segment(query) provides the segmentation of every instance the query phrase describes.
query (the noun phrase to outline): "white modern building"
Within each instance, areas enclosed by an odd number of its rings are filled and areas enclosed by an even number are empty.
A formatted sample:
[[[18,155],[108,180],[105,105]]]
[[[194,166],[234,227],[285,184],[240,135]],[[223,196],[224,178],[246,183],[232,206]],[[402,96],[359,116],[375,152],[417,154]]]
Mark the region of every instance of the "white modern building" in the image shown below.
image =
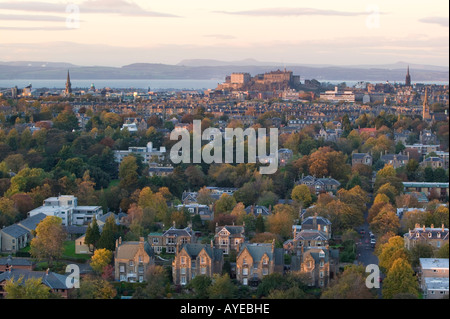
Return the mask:
[[[77,197],[70,195],[63,195],[58,197],[51,197],[45,200],[42,206],[27,213],[29,217],[42,213],[48,216],[55,216],[61,218],[63,226],[80,225],[85,225],[89,224],[94,216],[99,219],[103,214],[102,206],[78,206]]]
[[[146,147],[129,147],[128,150],[118,150],[114,152],[115,161],[120,164],[124,158],[130,155],[139,155],[143,158],[143,163],[147,164],[155,162],[156,157],[158,161],[162,161],[165,159],[166,151],[166,147],[160,147],[160,149],[153,148],[152,142],[148,142]]]

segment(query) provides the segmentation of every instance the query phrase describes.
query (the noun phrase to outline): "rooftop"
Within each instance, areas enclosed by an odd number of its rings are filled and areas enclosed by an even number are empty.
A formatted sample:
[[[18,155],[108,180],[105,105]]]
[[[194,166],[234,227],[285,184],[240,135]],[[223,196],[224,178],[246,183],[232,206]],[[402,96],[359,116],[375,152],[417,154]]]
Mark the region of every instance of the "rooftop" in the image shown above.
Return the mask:
[[[420,258],[420,262],[422,269],[449,269],[449,259],[447,258]]]

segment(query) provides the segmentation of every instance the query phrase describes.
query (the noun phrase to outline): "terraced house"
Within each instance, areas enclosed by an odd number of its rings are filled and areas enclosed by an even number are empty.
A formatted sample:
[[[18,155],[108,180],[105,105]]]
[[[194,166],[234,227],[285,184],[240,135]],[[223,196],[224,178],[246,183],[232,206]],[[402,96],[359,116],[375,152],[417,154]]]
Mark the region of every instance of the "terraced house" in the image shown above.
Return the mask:
[[[224,262],[223,255],[223,251],[214,247],[212,240],[210,245],[204,244],[196,244],[190,243],[182,245],[177,245],[177,252],[172,264],[173,283],[176,285],[187,285],[196,275],[204,275],[211,277],[215,274],[221,274]]]

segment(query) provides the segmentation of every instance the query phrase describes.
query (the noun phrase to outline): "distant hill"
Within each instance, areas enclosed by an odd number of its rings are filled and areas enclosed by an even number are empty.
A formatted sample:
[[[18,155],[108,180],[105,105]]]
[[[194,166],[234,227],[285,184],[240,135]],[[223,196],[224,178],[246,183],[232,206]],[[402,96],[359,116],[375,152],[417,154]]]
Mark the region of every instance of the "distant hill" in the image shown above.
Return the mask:
[[[69,68],[72,79],[87,80],[110,79],[191,79],[200,80],[213,79],[224,82],[225,77],[234,72],[247,72],[254,75],[276,70],[286,68],[301,76],[302,81],[306,79],[316,79],[320,81],[328,80],[333,81],[379,81],[404,82],[408,63],[400,62],[390,65],[331,66],[327,65],[310,65],[290,64],[282,65],[278,63],[264,62],[248,59],[247,60],[226,62],[215,60],[185,60],[175,65],[148,63],[139,63],[118,67],[92,66],[80,66],[67,63],[54,63],[33,61],[5,62],[0,62],[0,80],[7,80],[15,79],[32,80],[65,79]],[[409,64],[413,83],[423,81],[449,81],[449,67]]]

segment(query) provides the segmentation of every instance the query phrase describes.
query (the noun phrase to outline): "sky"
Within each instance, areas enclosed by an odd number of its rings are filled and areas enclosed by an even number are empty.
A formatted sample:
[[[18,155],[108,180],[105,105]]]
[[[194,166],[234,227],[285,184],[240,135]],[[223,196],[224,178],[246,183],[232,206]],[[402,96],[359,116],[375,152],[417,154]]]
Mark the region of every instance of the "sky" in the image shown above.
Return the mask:
[[[66,62],[81,65],[122,66],[133,63],[155,63],[176,64],[185,59],[212,59],[226,61],[237,61],[245,59],[283,63],[342,65],[389,64],[401,61],[413,64],[449,66],[449,3],[445,0],[341,0],[276,0],[113,0],[0,0],[0,61],[31,61]]]

